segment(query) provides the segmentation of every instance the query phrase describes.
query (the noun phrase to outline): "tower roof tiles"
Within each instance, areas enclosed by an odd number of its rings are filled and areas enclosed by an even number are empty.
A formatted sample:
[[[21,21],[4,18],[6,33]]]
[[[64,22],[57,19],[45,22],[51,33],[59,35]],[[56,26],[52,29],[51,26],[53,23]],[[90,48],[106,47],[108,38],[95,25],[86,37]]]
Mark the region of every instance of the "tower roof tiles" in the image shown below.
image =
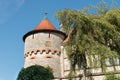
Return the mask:
[[[66,38],[66,34],[56,29],[52,24],[46,17],[45,19],[44,19],[32,30],[26,33],[23,37],[23,41],[25,41],[26,37],[32,34],[38,33],[41,32],[51,32],[60,33],[58,34],[64,35],[65,38],[64,39]]]
[[[48,19],[43,19],[37,26],[37,28],[36,26],[34,30],[57,30]]]

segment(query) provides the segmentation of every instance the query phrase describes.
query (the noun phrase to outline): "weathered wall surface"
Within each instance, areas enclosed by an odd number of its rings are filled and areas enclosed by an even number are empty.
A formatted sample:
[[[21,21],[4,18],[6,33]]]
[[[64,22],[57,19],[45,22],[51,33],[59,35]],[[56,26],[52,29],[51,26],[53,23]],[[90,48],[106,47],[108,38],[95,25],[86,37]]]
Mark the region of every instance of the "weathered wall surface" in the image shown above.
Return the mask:
[[[30,66],[33,65],[39,65],[47,67],[49,67],[53,70],[55,78],[56,77],[61,77],[60,63],[61,47],[60,49],[61,45],[61,44],[63,40],[64,36],[60,34],[52,32],[51,33],[47,32],[41,32],[39,33],[38,33],[28,36],[25,41],[25,48],[24,53],[25,61],[24,66],[25,68]]]
[[[60,47],[64,37],[61,35],[57,33],[50,33],[50,34],[47,32],[42,32],[38,33],[28,36],[25,41],[25,52],[32,51],[30,50],[43,49],[51,49],[52,51],[52,49],[56,50],[60,50]],[[50,41],[50,47],[46,46],[48,41],[49,43]]]

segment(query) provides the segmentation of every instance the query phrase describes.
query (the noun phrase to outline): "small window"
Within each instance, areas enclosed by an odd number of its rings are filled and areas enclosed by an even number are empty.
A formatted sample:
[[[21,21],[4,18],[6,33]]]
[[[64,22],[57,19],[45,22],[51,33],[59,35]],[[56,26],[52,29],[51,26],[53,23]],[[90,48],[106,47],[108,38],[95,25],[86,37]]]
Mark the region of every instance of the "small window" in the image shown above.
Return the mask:
[[[51,42],[50,41],[46,41],[45,44],[46,47],[51,47]]]
[[[50,32],[48,37],[49,39],[50,37]]]
[[[34,39],[34,33],[32,36],[32,39]]]
[[[47,54],[46,58],[52,58],[52,56],[48,55]]]
[[[29,58],[31,59],[35,59],[37,57],[32,56],[34,57]]]

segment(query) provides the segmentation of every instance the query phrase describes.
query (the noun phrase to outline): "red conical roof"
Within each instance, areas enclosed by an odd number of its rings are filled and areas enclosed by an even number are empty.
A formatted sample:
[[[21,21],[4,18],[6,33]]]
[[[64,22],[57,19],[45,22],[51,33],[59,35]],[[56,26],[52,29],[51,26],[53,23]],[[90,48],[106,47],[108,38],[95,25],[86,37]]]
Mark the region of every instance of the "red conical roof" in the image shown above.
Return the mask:
[[[43,19],[37,26],[34,30],[57,30],[48,19]]]
[[[26,37],[32,34],[34,34],[40,32],[44,32],[45,31],[58,33],[65,36],[63,37],[66,38],[66,34],[56,29],[52,24],[47,18],[43,19],[34,29],[34,30],[27,32],[23,37],[23,41],[25,41]]]

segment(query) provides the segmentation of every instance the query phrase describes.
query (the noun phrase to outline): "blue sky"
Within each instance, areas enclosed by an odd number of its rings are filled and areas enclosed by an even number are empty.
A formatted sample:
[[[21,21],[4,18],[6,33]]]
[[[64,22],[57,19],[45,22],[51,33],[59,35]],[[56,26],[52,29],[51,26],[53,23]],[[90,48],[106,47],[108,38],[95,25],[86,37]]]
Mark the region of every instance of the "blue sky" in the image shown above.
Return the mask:
[[[49,14],[47,15],[48,19],[52,22],[52,24],[58,28],[59,28],[58,22],[56,18],[55,17],[55,12],[62,9],[74,9],[79,10],[86,6],[98,4],[99,0],[0,0],[0,56],[0,80],[16,80],[18,73],[23,66],[24,64],[24,60],[23,56],[24,52],[24,43],[22,39],[23,35],[27,32],[35,28],[39,22],[43,19],[45,11],[46,12]],[[107,2],[110,4],[111,4],[111,0],[104,0]],[[115,0],[119,5],[120,1],[120,0]]]

